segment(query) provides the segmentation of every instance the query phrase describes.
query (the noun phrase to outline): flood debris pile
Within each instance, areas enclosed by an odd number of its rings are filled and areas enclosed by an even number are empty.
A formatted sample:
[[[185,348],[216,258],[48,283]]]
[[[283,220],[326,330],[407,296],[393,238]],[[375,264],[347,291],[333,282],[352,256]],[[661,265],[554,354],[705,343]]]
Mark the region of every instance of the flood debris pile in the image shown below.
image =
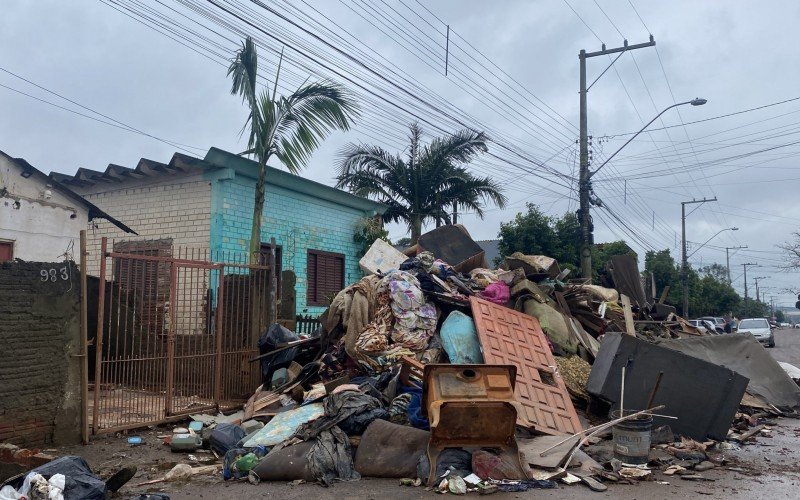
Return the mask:
[[[315,482],[327,486],[364,477],[395,478],[402,484],[450,494],[509,492],[579,483],[595,491],[605,491],[610,484],[669,479],[707,480],[703,473],[726,464],[726,454],[760,437],[768,438],[776,417],[800,408],[800,388],[751,336],[703,334],[688,323],[642,282],[634,256],[615,256],[607,264],[603,287],[572,279],[552,257],[513,253],[496,269],[485,264],[482,251],[460,226],[444,226],[421,236],[418,245],[402,253],[378,240],[360,262],[366,276],[334,296],[315,334],[303,337],[276,324],[269,327],[260,337],[258,362],[262,383],[237,415],[193,415],[190,425],[162,438],[174,453],[206,452],[207,460],[177,466],[167,474],[137,485],[191,479],[194,475],[214,473],[226,480],[259,483],[271,481]]]

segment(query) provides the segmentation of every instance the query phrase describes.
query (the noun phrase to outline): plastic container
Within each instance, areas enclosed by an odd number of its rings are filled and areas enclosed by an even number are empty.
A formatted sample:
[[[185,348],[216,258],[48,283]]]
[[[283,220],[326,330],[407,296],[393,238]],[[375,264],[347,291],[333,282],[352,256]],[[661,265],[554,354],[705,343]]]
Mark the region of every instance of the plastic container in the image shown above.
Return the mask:
[[[648,461],[651,439],[652,421],[652,417],[647,415],[642,416],[618,423],[612,429],[614,448],[614,457],[625,464],[636,465],[646,464]],[[612,412],[612,419],[620,418],[619,410]]]
[[[187,434],[174,434],[171,439],[170,447],[173,452],[193,452],[202,446],[202,439],[199,435]]]

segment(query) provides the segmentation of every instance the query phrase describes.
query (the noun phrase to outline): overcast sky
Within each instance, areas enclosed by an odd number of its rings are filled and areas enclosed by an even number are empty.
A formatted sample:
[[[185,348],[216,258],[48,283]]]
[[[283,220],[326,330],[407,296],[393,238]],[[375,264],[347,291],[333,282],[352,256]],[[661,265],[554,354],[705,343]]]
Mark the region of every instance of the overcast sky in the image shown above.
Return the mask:
[[[555,217],[576,208],[578,112],[578,51],[621,46],[624,35],[634,45],[654,35],[657,45],[623,54],[589,91],[589,122],[595,168],[663,108],[698,96],[709,100],[706,106],[671,109],[639,136],[596,175],[593,189],[609,210],[593,209],[597,242],[626,239],[643,259],[645,250],[667,248],[680,259],[680,201],[717,196],[718,202],[690,206],[687,231],[692,265],[725,264],[725,247],[749,246],[730,253],[734,285],[742,291],[742,262],[762,265],[748,270],[748,278],[766,276],[761,282],[782,306],[795,303],[787,288],[800,288],[800,274],[779,272],[780,254],[776,247],[800,227],[800,175],[795,157],[800,149],[799,44],[795,41],[800,2],[594,0],[482,1],[385,0],[264,1],[273,12],[249,1],[215,0],[230,13],[206,0],[102,0],[48,1],[4,0],[0,31],[0,151],[26,159],[42,170],[73,173],[80,167],[102,170],[110,163],[133,167],[143,157],[166,162],[176,150],[202,157],[211,145],[239,153],[245,145],[239,134],[247,113],[240,100],[230,95],[225,62],[246,32],[258,40],[265,85],[274,78],[277,53],[285,43],[285,62],[278,88],[288,92],[307,79],[333,78],[360,95],[363,116],[354,130],[332,135],[301,175],[333,185],[338,152],[347,142],[370,142],[399,153],[404,149],[408,123],[416,118],[432,136],[467,125],[487,132],[495,141],[488,155],[470,168],[501,181],[511,202],[507,210],[488,209],[483,223],[471,214],[462,218],[475,239],[496,239],[500,223],[509,220],[530,201]],[[588,81],[593,82],[613,59],[602,55],[588,60]],[[102,123],[35,100],[19,91],[106,122]],[[444,73],[446,23],[451,27],[447,77]],[[221,26],[187,8],[203,9],[220,18]],[[16,77],[11,72],[75,102],[71,103]],[[390,227],[393,239],[405,235],[402,226]],[[729,227],[704,247],[696,248],[719,231]],[[367,64],[360,67],[337,49]],[[126,125],[149,135],[129,132]]]

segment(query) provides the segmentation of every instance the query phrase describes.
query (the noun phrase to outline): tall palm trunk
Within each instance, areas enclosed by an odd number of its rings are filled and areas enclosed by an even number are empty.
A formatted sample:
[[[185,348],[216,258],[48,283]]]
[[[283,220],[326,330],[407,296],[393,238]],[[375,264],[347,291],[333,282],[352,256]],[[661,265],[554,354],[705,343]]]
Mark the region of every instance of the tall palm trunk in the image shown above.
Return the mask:
[[[251,345],[258,341],[261,332],[271,318],[268,318],[268,311],[272,309],[272,304],[266,303],[262,283],[264,279],[268,280],[268,286],[272,285],[269,275],[265,278],[262,270],[252,268],[250,272],[250,337]],[[266,157],[259,164],[259,174],[255,189],[253,220],[251,231],[250,248],[250,264],[255,266],[261,264],[261,233],[260,229],[265,198],[266,172]]]
[[[417,244],[420,236],[421,236],[422,223],[422,219],[421,215],[417,214],[411,214],[411,244],[412,246]]]

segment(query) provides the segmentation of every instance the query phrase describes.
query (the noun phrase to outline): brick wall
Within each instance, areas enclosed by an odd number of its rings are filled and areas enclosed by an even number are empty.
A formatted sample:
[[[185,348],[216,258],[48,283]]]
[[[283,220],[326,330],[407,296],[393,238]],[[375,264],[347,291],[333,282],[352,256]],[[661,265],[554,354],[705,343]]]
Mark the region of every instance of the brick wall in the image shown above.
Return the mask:
[[[88,231],[89,273],[95,275],[99,273],[100,240],[103,236],[118,239],[148,239],[171,238],[175,249],[182,247],[203,251],[209,248],[211,201],[210,181],[204,179],[202,174],[188,176],[168,177],[159,180],[133,181],[116,184],[100,184],[83,189],[79,192],[110,215],[122,221],[138,233],[139,237],[126,234],[105,220],[97,221],[97,228]]]
[[[306,297],[307,285],[307,271],[306,266],[307,250],[319,250],[345,254],[345,285],[352,283],[363,277],[358,264],[358,246],[352,241],[357,223],[364,214],[359,210],[268,184],[261,233],[262,242],[269,242],[270,237],[275,237],[276,243],[282,247],[283,257],[283,269],[291,269],[296,273],[297,313],[321,314],[326,307],[308,306]],[[225,179],[215,183],[212,196],[215,215],[212,220],[212,246],[214,250],[247,252],[251,229],[255,180],[238,176],[232,179]]]
[[[80,439],[80,357],[76,357],[80,352],[80,280],[76,266],[72,263],[7,262],[0,265],[0,350],[3,354],[0,364],[0,442],[8,442],[23,446],[38,446],[51,443],[62,444],[77,443]],[[46,271],[47,279],[43,280],[42,271]]]

